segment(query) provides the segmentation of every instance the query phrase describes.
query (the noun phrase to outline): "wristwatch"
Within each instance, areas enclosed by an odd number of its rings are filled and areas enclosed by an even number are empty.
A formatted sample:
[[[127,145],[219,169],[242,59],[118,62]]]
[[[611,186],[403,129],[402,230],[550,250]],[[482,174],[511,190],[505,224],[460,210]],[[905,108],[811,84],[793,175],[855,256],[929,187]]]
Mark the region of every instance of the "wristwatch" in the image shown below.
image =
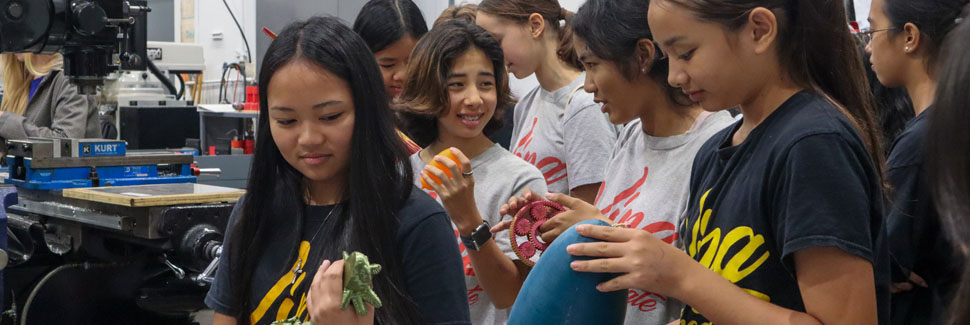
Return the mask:
[[[469,236],[461,235],[459,236],[461,241],[466,248],[471,250],[478,251],[486,242],[492,238],[492,234],[490,230],[491,226],[487,221],[483,221],[483,223],[476,228]]]

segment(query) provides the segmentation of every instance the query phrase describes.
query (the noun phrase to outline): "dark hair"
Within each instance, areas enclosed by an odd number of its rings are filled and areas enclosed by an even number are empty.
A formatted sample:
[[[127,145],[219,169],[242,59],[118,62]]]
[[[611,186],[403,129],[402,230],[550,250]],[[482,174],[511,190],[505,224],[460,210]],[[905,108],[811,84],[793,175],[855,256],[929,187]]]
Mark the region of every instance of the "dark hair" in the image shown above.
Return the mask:
[[[542,16],[546,23],[547,28],[558,33],[560,41],[557,51],[558,58],[571,66],[582,71],[584,67],[573,50],[572,41],[572,31],[570,24],[573,13],[561,7],[557,0],[484,0],[478,5],[479,11],[507,19],[519,23],[526,23],[534,12]],[[560,21],[565,21],[564,27],[560,27]]]
[[[879,82],[876,74],[868,63],[870,55],[866,50],[867,43],[862,37],[857,37],[858,50],[862,57],[863,66],[865,70],[873,96],[878,121],[881,132],[882,138],[884,144],[893,143],[898,134],[902,132],[905,127],[907,122],[914,117],[915,113],[912,102],[906,89],[902,87],[886,87]],[[884,151],[887,157],[892,146],[884,146]]]
[[[458,6],[452,6],[444,10],[435,21],[432,29],[448,21],[456,19],[462,19],[471,23],[475,23],[477,15],[478,6],[474,4],[463,4]]]
[[[849,28],[843,0],[665,0],[681,6],[694,13],[699,19],[719,23],[728,30],[735,31],[746,25],[751,12],[759,7],[771,10],[777,15],[779,26],[778,46],[780,63],[790,78],[803,87],[816,90],[833,99],[855,125],[867,148],[870,157],[874,164],[881,183],[885,185],[885,159],[880,135],[877,128],[872,95],[866,80],[862,61]]]
[[[404,146],[392,127],[391,112],[378,67],[364,42],[336,19],[331,17],[313,17],[287,26],[271,44],[263,59],[259,76],[260,111],[257,130],[258,134],[246,195],[243,199],[241,213],[231,226],[232,236],[228,256],[234,263],[229,282],[237,294],[233,306],[240,312],[236,319],[241,323],[249,323],[249,313],[253,307],[248,298],[254,270],[269,243],[282,242],[295,252],[301,237],[307,193],[304,176],[284,160],[271,134],[267,90],[274,74],[289,63],[301,61],[318,66],[346,81],[351,88],[356,113],[351,144],[348,180],[343,196],[346,200],[335,219],[320,230],[320,237],[334,240],[317,252],[322,258],[337,260],[341,251],[361,251],[373,261],[385,266],[380,276],[374,278],[374,289],[384,302],[384,307],[376,310],[376,321],[385,324],[417,321],[412,301],[407,292],[394,241],[397,224],[396,217],[411,193],[413,177],[410,169],[398,166],[408,157]],[[281,265],[278,274],[288,272],[285,265]]]
[[[483,28],[465,20],[458,19],[446,22],[436,27],[418,42],[413,52],[407,75],[407,80],[398,100],[403,110],[408,132],[417,141],[429,143],[438,138],[437,118],[448,110],[449,102],[447,80],[455,60],[469,50],[475,48],[481,50],[491,62],[495,76],[497,99],[495,113],[483,129],[483,133],[487,136],[502,128],[506,109],[514,104],[510,89],[501,45]]]
[[[965,19],[946,40],[941,53],[944,60],[938,85],[928,144],[927,161],[930,186],[938,213],[955,244],[956,259],[960,263],[962,276],[955,290],[953,299],[950,303],[950,320],[952,324],[970,324],[970,312],[966,308],[970,302],[970,270],[965,263],[970,255],[970,193],[970,128],[967,123],[970,119],[970,111],[967,106],[970,101],[970,59],[967,55],[970,51],[970,22]]]
[[[364,41],[373,53],[378,52],[393,44],[406,36],[410,36],[417,40],[429,31],[427,25],[420,10],[415,3],[410,0],[370,0],[363,6],[354,23],[353,29]]]
[[[647,13],[649,6],[649,1],[637,0],[589,0],[578,9],[571,23],[575,36],[583,40],[590,51],[599,58],[612,62],[616,65],[627,80],[632,81],[639,73],[639,65],[636,54],[638,43],[641,39],[648,39],[653,41],[653,36],[648,24]],[[667,81],[669,67],[666,63],[658,60],[663,56],[660,51],[656,50],[649,72],[649,77],[659,85],[672,103],[682,106],[693,106],[691,100],[679,89],[671,86]]]
[[[908,23],[912,23],[918,27],[922,36],[920,45],[926,44],[928,52],[925,63],[927,70],[934,76],[938,64],[937,59],[941,45],[946,36],[956,25],[955,20],[959,17],[962,7],[967,4],[969,0],[885,0],[884,12],[889,19],[891,29],[889,33],[895,35],[902,32],[904,27]]]

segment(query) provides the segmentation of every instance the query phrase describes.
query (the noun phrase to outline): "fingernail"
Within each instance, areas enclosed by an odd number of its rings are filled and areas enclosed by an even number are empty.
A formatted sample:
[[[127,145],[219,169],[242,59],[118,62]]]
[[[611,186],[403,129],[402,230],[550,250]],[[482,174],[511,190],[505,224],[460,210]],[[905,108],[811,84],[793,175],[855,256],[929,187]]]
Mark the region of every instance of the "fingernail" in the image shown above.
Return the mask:
[[[578,262],[575,261],[570,263],[570,267],[574,270],[578,270],[578,266],[579,266]]]
[[[587,230],[588,229],[588,225],[583,224],[585,225],[580,225],[576,227],[577,232],[583,232]]]
[[[574,253],[576,244],[572,244],[568,246],[567,247],[567,252],[570,253]]]

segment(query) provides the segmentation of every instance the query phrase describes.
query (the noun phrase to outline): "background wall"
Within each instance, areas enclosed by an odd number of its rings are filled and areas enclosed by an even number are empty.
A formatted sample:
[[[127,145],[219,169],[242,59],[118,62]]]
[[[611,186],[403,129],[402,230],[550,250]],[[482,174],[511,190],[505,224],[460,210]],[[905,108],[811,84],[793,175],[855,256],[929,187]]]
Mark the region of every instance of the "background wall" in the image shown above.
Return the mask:
[[[152,11],[148,13],[148,20],[150,28],[147,29],[147,36],[149,41],[158,41],[171,42],[175,41],[174,32],[175,19],[174,0],[149,0],[148,4]]]
[[[179,35],[180,8],[183,1],[194,2],[196,21],[196,42],[204,47],[206,63],[206,80],[218,80],[223,62],[244,60],[246,50],[238,31],[221,0],[150,0],[151,6],[160,8],[153,15],[163,15],[167,13],[174,15],[171,23],[165,23],[163,19],[157,19],[150,17],[152,24],[150,31],[156,28],[160,30],[172,29],[174,35]],[[288,23],[315,15],[326,14],[334,15],[351,25],[361,7],[365,4],[365,0],[226,0],[238,18],[249,40],[254,62],[258,62],[271,41],[261,31],[262,26],[278,32]],[[479,3],[481,0],[413,0],[421,9],[429,26],[439,14],[452,3]],[[856,18],[862,27],[868,27],[867,18],[871,0],[855,0]],[[534,77],[521,80],[512,79],[513,93],[520,94],[538,85]],[[559,0],[563,7],[571,11],[576,11],[586,0]],[[157,38],[168,37],[166,33],[155,34],[151,32]],[[222,40],[214,39],[214,34],[222,34]],[[171,4],[172,10],[167,9]]]
[[[175,35],[181,35],[181,6],[186,3],[194,7],[195,19],[194,43],[202,45],[206,64],[205,81],[219,81],[223,62],[240,62],[246,57],[246,48],[241,35],[222,0],[173,0],[173,7],[174,13],[171,27]],[[265,0],[226,0],[226,2],[233,11],[247,37],[252,55],[256,57],[255,39],[258,35],[256,25],[256,4]],[[155,27],[153,22],[150,30]]]
[[[352,26],[360,10],[367,0],[326,0],[304,1],[280,0],[259,0],[256,5],[256,27],[258,34],[254,52],[256,57],[260,59],[272,41],[262,33],[261,28],[265,27],[277,32],[293,21],[305,19],[315,15],[332,15],[344,21],[348,26]],[[438,15],[449,6],[448,0],[413,0],[421,10],[429,26]]]

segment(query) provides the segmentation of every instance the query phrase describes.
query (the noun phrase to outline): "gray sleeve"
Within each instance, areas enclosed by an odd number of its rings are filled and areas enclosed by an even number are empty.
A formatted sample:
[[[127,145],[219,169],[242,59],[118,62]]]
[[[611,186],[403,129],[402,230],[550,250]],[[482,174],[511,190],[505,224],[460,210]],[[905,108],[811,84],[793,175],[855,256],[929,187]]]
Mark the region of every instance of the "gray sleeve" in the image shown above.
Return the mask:
[[[531,165],[525,166],[532,169],[527,172],[524,172],[522,176],[515,178],[519,180],[515,185],[512,192],[513,195],[517,195],[525,189],[531,190],[541,195],[543,195],[548,192],[546,183],[540,171]],[[504,230],[497,233],[493,234],[493,238],[496,244],[506,256],[513,260],[519,260],[519,258],[515,253],[512,248],[509,230]],[[502,221],[512,219],[512,216],[499,216]]]
[[[64,138],[84,138],[89,120],[89,114],[93,114],[93,106],[89,102],[87,97],[77,93],[77,86],[71,85],[62,72],[54,74],[50,87],[46,94],[35,94],[41,96],[46,95],[50,98],[35,100],[36,104],[28,105],[27,110],[41,109],[51,113],[51,125],[38,125],[21,115],[6,113],[0,114],[0,136],[9,139],[25,139],[29,137]]]
[[[605,168],[609,161],[618,135],[615,127],[609,121],[605,115],[601,113],[599,104],[591,104],[580,102],[584,105],[572,114],[568,110],[563,123],[563,138],[565,146],[565,161],[568,172],[568,182],[570,190],[585,185],[599,183],[605,179]]]

